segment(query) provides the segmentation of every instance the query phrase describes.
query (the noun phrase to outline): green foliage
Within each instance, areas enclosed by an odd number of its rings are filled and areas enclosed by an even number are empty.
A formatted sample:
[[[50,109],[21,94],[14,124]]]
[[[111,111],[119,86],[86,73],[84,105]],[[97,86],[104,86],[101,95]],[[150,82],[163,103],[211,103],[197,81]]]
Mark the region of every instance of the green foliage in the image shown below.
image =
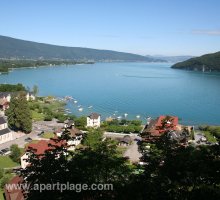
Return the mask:
[[[6,183],[10,180],[10,176],[6,175],[5,175],[1,178],[0,183],[0,188],[2,188],[3,189]]]
[[[14,130],[19,130],[24,132],[27,133],[31,132],[32,128],[32,116],[31,111],[27,102],[25,94],[21,93],[17,95],[12,97],[9,105],[9,109],[6,110],[6,114],[8,117],[8,123],[10,128]]]
[[[12,84],[0,84],[0,92],[15,92],[22,91],[26,91],[25,87],[20,83],[14,85]]]
[[[87,121],[86,117],[82,116],[83,117],[80,117],[76,119],[75,120],[75,126],[80,129],[85,130],[86,124],[87,126],[87,122],[86,119]]]
[[[31,166],[22,171],[22,175],[26,177],[30,184],[30,190],[28,194],[28,199],[100,199],[110,200],[113,196],[116,199],[128,199],[120,197],[128,196],[129,190],[122,192],[130,183],[132,179],[131,169],[125,159],[119,156],[115,143],[110,140],[100,141],[100,137],[97,137],[97,141],[92,144],[92,147],[73,152],[69,152],[68,157],[66,157],[66,150],[57,146],[53,151],[46,152],[44,157],[40,159],[38,155],[33,152],[30,158]],[[41,192],[38,190],[31,190],[34,184],[45,183],[54,183],[59,182],[60,184],[68,182],[72,184],[87,184],[91,187],[91,184],[113,184],[113,190],[83,190],[79,192],[69,190],[65,192],[45,190]],[[99,131],[95,130],[95,132],[89,134],[95,134]]]
[[[173,68],[180,69],[197,70],[202,71],[204,67],[205,69],[205,71],[220,71],[220,52],[215,52],[217,53],[207,54],[199,57],[193,58],[192,58],[188,60],[174,64],[172,67]]]
[[[159,199],[163,196],[163,199],[218,199],[220,196],[220,188],[219,173],[220,160],[219,155],[219,145],[201,146],[195,148],[190,146],[188,147],[184,147],[176,143],[169,140],[164,136],[159,139],[155,144],[151,145],[150,149],[143,151],[143,161],[147,163],[145,167],[145,171],[140,184],[146,189],[142,191],[143,196],[147,196],[151,199]],[[143,143],[142,145],[147,145]]]
[[[102,141],[103,137],[103,132],[101,130],[97,129],[91,129],[86,133],[86,137],[83,140],[83,145],[87,146],[93,149],[97,147],[98,144]]]
[[[13,161],[19,163],[20,161],[21,151],[17,144],[13,144],[12,146],[11,144],[10,150],[11,152],[10,157],[12,160]]]
[[[0,164],[1,168],[10,168],[18,166],[18,163],[13,162],[9,156],[0,156]]]
[[[0,169],[0,180],[2,178],[4,174],[4,171],[1,167]]]
[[[200,126],[199,129],[203,131],[208,132],[212,135],[215,136],[215,137],[220,139],[220,126]]]
[[[127,133],[139,133],[142,129],[141,124],[143,123],[139,120],[134,120],[130,121],[125,119],[119,120],[115,119],[111,121],[107,121],[102,124],[102,128],[107,131],[110,132]]]

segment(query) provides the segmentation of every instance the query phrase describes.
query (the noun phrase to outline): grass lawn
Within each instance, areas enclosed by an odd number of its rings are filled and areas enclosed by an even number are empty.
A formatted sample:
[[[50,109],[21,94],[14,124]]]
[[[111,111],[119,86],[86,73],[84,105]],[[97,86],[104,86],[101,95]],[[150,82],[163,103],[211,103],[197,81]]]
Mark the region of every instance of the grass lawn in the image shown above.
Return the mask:
[[[216,138],[208,131],[203,131],[204,134],[209,142],[217,142]]]
[[[10,168],[14,167],[19,166],[19,164],[12,161],[9,156],[0,156],[0,167],[3,168]]]
[[[127,149],[127,147],[123,146],[117,146],[117,149],[120,155],[123,155]]]
[[[32,109],[32,119],[35,121],[43,121],[45,116],[43,113],[38,113],[37,111],[33,111]]]
[[[4,200],[3,194],[4,192],[1,188],[0,190],[0,200]]]
[[[54,137],[54,133],[50,132],[47,132],[43,134],[42,137],[46,139],[49,139]]]

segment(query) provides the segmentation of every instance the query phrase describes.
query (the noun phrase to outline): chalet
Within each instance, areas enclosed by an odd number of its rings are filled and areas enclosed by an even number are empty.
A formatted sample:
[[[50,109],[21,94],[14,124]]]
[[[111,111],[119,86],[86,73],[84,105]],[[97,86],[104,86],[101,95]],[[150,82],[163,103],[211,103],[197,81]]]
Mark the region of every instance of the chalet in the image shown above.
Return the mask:
[[[101,121],[101,115],[100,115],[96,113],[92,113],[88,116],[87,117],[87,127],[92,127],[96,128],[100,127]]]
[[[142,139],[145,141],[149,141],[147,142],[154,141],[159,137],[165,133],[173,131],[177,131],[178,129],[178,117],[174,116],[160,116],[156,119],[151,119],[149,123],[149,125],[148,123],[142,133]]]
[[[7,122],[4,117],[0,117],[0,144],[7,142],[11,140],[13,140],[12,132],[11,131],[8,127]]]
[[[57,137],[61,137],[62,133],[63,135],[64,130],[67,130],[69,133],[70,138],[68,142],[67,141],[68,149],[69,150],[75,150],[75,146],[79,145],[81,143],[83,136],[83,132],[78,129],[74,126],[74,121],[72,120],[67,120],[67,122],[66,120],[63,128],[58,128],[55,132],[55,133]]]
[[[44,155],[46,151],[50,151],[57,147],[66,146],[66,142],[64,141],[60,141],[56,142],[55,140],[50,139],[49,141],[47,140],[40,140],[40,141],[36,143],[32,143],[27,146],[26,148],[26,152],[22,155],[20,159],[21,159],[21,166],[23,169],[27,167],[30,163],[28,161],[29,155],[30,157],[32,150],[40,158]]]

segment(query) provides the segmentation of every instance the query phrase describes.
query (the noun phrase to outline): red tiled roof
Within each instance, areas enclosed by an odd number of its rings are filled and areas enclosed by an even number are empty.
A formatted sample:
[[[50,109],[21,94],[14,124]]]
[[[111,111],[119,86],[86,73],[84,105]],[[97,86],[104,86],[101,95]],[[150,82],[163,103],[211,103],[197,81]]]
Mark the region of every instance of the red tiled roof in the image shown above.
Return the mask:
[[[24,200],[23,190],[21,189],[20,189],[13,187],[12,183],[13,184],[21,184],[23,182],[23,178],[19,176],[16,176],[12,178],[7,184],[11,184],[12,187],[10,188],[6,188],[6,187],[5,185],[4,189],[6,200]]]
[[[162,126],[162,124],[163,120],[167,117],[165,116],[160,116],[157,121],[156,126],[160,126],[158,127]],[[174,116],[171,116],[172,120],[171,122],[173,126],[177,126],[178,124],[178,117]]]
[[[54,140],[45,141],[47,140],[41,140],[37,143],[32,143],[27,146],[27,150],[30,149],[34,149],[36,154],[39,155],[44,154],[45,152],[45,151],[54,149],[53,145],[54,146],[58,146],[59,147],[63,145],[66,145],[66,141],[61,141],[57,142]]]

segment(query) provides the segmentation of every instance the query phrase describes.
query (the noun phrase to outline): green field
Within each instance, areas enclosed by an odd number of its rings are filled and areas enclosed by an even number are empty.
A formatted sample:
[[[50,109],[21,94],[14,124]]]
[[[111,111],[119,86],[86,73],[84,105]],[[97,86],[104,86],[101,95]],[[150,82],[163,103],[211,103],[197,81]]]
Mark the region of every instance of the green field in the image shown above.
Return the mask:
[[[209,142],[217,142],[216,138],[213,136],[213,134],[208,131],[203,131],[204,134]]]
[[[50,132],[46,132],[48,133],[45,133],[41,136],[44,138],[49,139],[54,137],[54,133]]]
[[[33,111],[32,109],[32,119],[35,121],[43,121],[45,116],[45,114],[37,112],[38,111]]]
[[[0,156],[0,167],[3,168],[12,168],[18,166],[19,166],[19,164],[12,161],[9,156]]]

